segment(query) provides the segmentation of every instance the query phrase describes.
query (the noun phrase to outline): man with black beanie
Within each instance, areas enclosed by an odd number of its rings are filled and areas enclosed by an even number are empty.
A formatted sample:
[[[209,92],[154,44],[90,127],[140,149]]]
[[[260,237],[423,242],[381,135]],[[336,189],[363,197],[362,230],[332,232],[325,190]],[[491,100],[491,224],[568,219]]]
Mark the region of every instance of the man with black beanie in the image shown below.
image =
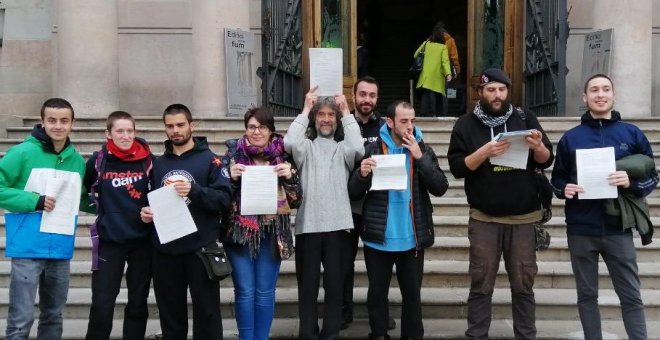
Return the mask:
[[[548,168],[553,162],[552,146],[534,114],[530,112],[513,106],[508,98],[512,80],[501,70],[490,68],[481,73],[478,93],[481,98],[473,110],[458,119],[453,129],[448,150],[448,159],[451,172],[458,179],[463,178],[470,211],[468,238],[470,242],[469,265],[471,284],[468,300],[468,328],[465,334],[470,339],[487,339],[491,320],[492,296],[500,259],[503,253],[506,268],[511,286],[514,334],[516,339],[536,339],[535,316],[535,302],[533,288],[534,278],[537,272],[534,224],[541,219],[541,205],[533,170]],[[493,164],[491,158],[505,154],[511,145],[509,141],[498,141],[493,137],[502,132],[509,132],[519,130],[531,130],[524,138],[529,150],[525,170]]]

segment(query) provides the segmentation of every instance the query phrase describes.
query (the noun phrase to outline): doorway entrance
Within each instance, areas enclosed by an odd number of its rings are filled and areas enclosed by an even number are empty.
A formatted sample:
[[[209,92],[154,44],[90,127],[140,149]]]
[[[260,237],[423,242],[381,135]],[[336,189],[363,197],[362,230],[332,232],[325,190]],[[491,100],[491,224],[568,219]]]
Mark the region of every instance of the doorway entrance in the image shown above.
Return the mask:
[[[468,26],[468,1],[434,0],[358,0],[357,5],[357,24],[358,46],[357,55],[358,61],[357,76],[370,75],[378,80],[380,85],[378,110],[384,113],[385,107],[395,100],[410,100],[412,94],[415,107],[418,108],[419,100],[415,92],[410,90],[417,86],[410,79],[408,72],[415,51],[430,35],[435,24],[439,21],[444,22],[445,28],[455,40],[462,70],[467,67]],[[462,71],[455,80],[447,84],[449,97],[448,113],[452,116],[458,116],[466,110],[468,74]]]

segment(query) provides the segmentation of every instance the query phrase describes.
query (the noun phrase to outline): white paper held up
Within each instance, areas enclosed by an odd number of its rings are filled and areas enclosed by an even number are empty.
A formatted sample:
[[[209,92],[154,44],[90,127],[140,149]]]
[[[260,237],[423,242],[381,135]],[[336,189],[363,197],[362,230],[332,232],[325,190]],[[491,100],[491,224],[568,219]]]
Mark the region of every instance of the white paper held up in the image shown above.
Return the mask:
[[[509,149],[504,154],[490,158],[490,163],[496,165],[505,166],[518,169],[526,169],[529,155],[529,147],[524,138],[529,135],[533,130],[522,130],[518,131],[508,132],[499,134],[493,139],[497,141],[508,140],[510,144]]]
[[[609,174],[616,171],[615,155],[613,146],[604,148],[584,149],[577,149],[576,151],[577,184],[583,187],[584,192],[578,194],[578,199],[601,199],[614,198],[618,197],[618,191],[616,186],[609,185],[608,180]]]
[[[406,158],[405,154],[390,154],[388,155],[374,155],[372,156],[376,163],[376,167],[373,168],[373,173],[371,190],[406,190],[408,177],[406,167]]]
[[[197,228],[183,197],[178,195],[173,185],[167,185],[148,193],[148,199],[153,215],[153,221],[161,244],[165,244],[195,232]]]
[[[55,208],[49,212],[44,211],[42,217],[39,231],[43,232],[67,235],[74,235],[76,224],[76,219],[78,212],[80,202],[81,188],[80,176],[76,173],[71,176],[59,177],[51,177],[46,180],[45,195],[55,198]],[[59,175],[64,173],[55,173]]]
[[[240,215],[252,215],[277,214],[277,187],[278,181],[274,166],[246,166],[245,170],[241,176],[241,200]]]
[[[342,93],[343,57],[343,52],[341,48],[309,48],[310,70],[310,89],[318,85],[317,96],[332,96]]]

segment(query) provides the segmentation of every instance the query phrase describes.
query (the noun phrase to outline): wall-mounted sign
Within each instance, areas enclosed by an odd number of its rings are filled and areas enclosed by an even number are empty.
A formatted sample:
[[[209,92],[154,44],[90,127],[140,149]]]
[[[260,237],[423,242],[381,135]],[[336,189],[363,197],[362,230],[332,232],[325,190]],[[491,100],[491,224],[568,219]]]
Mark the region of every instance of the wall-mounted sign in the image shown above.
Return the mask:
[[[225,52],[227,88],[228,112],[229,116],[240,116],[244,115],[248,108],[257,105],[257,88],[256,73],[253,66],[254,52],[254,34],[250,32],[229,29],[225,29]]]

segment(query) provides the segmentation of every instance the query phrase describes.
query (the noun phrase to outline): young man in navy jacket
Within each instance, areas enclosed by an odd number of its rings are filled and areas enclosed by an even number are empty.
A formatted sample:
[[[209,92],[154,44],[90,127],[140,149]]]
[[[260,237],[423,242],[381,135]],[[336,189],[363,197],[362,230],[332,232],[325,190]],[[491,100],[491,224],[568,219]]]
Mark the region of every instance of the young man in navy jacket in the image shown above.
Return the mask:
[[[217,241],[220,233],[220,213],[230,207],[232,196],[231,185],[228,172],[221,170],[221,160],[209,148],[205,137],[192,137],[192,116],[188,108],[181,104],[172,104],[164,111],[163,118],[168,139],[165,143],[165,154],[154,159],[151,177],[152,191],[166,185],[173,185],[180,196],[185,198],[197,229],[196,232],[167,243],[161,243],[156,232],[153,233],[154,248],[152,262],[154,288],[164,339],[186,339],[188,331],[187,300],[187,290],[189,287],[192,300],[193,320],[193,340],[215,340],[223,338],[220,308],[219,282],[210,280],[201,260],[196,253],[201,248]],[[144,207],[141,213],[143,221],[147,223],[152,221],[153,215],[149,207]]]
[[[607,75],[597,74],[588,79],[584,87],[583,101],[587,104],[588,111],[582,115],[581,124],[565,133],[559,142],[552,177],[552,184],[566,200],[565,211],[569,248],[578,296],[578,308],[585,339],[602,339],[600,315],[598,305],[598,270],[599,254],[603,257],[622,307],[624,325],[629,339],[647,339],[644,308],[641,297],[635,246],[631,230],[622,228],[621,219],[605,214],[605,199],[578,199],[584,188],[577,184],[576,150],[607,147],[614,147],[616,160],[632,155],[643,154],[653,159],[653,153],[649,142],[640,129],[631,124],[621,121],[621,114],[613,109],[614,99],[614,84]],[[608,178],[609,184],[618,187],[619,195],[625,193],[640,197],[648,195],[658,184],[658,176],[654,167],[644,178],[632,180],[625,171],[613,171]]]

